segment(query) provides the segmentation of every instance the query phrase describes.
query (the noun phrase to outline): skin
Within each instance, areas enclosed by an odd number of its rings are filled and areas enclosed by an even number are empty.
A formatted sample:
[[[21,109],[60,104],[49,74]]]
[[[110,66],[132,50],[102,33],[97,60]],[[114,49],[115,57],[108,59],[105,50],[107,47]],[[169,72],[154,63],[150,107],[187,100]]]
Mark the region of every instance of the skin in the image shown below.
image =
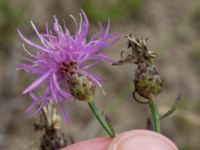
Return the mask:
[[[114,139],[112,139],[108,137],[101,137],[85,141],[79,142],[75,144],[69,146],[61,150],[178,150],[177,146],[170,140],[166,137],[158,133],[152,131],[144,130],[131,130],[133,131],[128,131],[117,135]]]

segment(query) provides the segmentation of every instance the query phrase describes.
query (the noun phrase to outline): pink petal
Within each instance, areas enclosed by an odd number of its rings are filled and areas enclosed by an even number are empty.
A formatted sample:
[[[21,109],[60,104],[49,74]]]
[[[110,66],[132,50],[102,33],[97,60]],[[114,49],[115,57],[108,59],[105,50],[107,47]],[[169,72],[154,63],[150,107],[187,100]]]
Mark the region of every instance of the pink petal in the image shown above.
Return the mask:
[[[34,82],[26,88],[23,92],[23,94],[25,94],[33,90],[34,89],[40,84],[47,78],[49,77],[49,76],[53,71],[54,70],[49,70],[49,71],[40,77]]]
[[[28,44],[36,48],[46,52],[51,53],[51,51],[43,47],[38,45],[39,44],[36,44],[25,37],[24,36],[20,31],[18,28],[17,31],[20,37]]]

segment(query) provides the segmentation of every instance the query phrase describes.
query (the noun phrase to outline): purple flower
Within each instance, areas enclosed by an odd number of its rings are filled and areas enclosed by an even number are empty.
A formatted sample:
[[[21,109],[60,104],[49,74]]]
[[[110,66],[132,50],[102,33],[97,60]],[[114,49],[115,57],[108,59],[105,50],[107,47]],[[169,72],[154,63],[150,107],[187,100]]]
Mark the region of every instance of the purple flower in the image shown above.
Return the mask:
[[[81,93],[77,96],[74,94],[77,89],[72,87],[79,81],[79,78],[83,88],[88,83],[93,85],[97,85],[101,87],[101,83],[102,79],[88,70],[89,69],[94,66],[98,63],[105,60],[113,63],[113,60],[103,54],[98,52],[102,49],[109,46],[116,42],[119,39],[113,34],[109,34],[110,22],[109,20],[106,29],[104,29],[100,22],[99,24],[100,28],[100,32],[93,35],[89,41],[87,41],[86,37],[88,33],[89,23],[87,17],[83,11],[80,14],[80,23],[79,25],[73,16],[70,16],[74,23],[76,31],[73,35],[69,32],[64,22],[63,29],[59,24],[57,19],[54,15],[54,35],[49,29],[47,24],[45,33],[39,33],[35,25],[31,22],[32,26],[40,40],[41,45],[39,45],[26,38],[18,29],[19,36],[29,45],[37,49],[37,54],[32,54],[24,47],[25,51],[30,55],[26,58],[22,58],[28,63],[20,64],[20,68],[25,70],[27,72],[34,74],[37,78],[34,82],[27,87],[23,92],[23,94],[29,93],[34,102],[28,107],[27,112],[32,112],[33,107],[39,106],[35,112],[30,115],[30,117],[34,116],[38,112],[51,100],[55,101],[60,107],[64,113],[65,118],[67,118],[64,108],[65,101],[72,97],[79,98],[83,101],[85,97],[81,96]],[[38,87],[45,82],[45,88],[43,92],[40,96],[36,96],[33,92]],[[94,86],[89,86],[90,89],[94,89]]]

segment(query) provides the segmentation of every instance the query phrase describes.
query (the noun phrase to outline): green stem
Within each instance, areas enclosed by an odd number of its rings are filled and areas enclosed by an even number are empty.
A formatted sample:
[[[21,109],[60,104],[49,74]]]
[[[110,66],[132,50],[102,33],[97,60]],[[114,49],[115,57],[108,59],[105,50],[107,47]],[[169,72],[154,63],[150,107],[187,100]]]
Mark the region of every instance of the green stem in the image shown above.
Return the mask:
[[[157,107],[157,104],[155,99],[153,99],[149,101],[149,107],[150,109],[153,122],[154,131],[159,132],[161,132],[160,119]]]
[[[114,138],[112,137],[115,137],[115,133],[114,132],[110,127],[110,126],[106,120],[102,115],[102,113],[97,109],[94,99],[93,101],[89,101],[88,104],[90,108],[94,114],[96,118],[101,125],[104,129],[110,136],[110,137]]]

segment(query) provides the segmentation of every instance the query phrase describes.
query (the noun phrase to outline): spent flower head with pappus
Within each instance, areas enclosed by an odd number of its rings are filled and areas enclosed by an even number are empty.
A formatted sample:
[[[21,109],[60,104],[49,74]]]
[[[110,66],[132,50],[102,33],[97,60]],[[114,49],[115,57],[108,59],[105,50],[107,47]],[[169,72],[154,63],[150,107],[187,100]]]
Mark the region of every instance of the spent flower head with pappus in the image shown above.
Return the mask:
[[[20,68],[34,75],[38,78],[24,90],[22,94],[28,94],[28,92],[34,101],[28,108],[26,112],[32,112],[33,108],[37,105],[39,106],[37,110],[29,116],[31,117],[41,110],[51,99],[58,104],[64,113],[66,119],[67,117],[64,107],[65,102],[70,98],[74,98],[78,100],[87,101],[92,100],[95,92],[96,85],[102,87],[101,85],[102,79],[96,75],[89,71],[89,69],[97,64],[102,61],[114,62],[111,58],[101,53],[100,54],[100,50],[109,46],[110,46],[118,40],[115,33],[113,34],[109,34],[110,24],[109,20],[106,28],[103,27],[101,23],[99,23],[100,28],[100,32],[96,33],[88,40],[86,38],[88,34],[89,26],[88,18],[85,13],[81,10],[80,17],[80,22],[79,25],[75,18],[71,14],[70,17],[72,18],[76,31],[72,35],[64,23],[63,22],[63,29],[54,15],[54,21],[53,34],[49,29],[48,25],[46,25],[46,33],[39,33],[35,25],[31,21],[31,24],[36,33],[39,38],[41,45],[35,43],[24,36],[18,28],[18,35],[22,38],[24,42],[33,47],[37,50],[37,54],[32,54],[24,47],[25,51],[30,55],[24,58],[27,63],[20,64]],[[36,94],[34,94],[34,90],[38,88],[43,83],[45,83],[45,87],[43,92],[40,96],[36,96]]]
[[[146,39],[139,37],[135,37],[131,34],[130,34],[125,37],[128,39],[127,45],[128,43],[128,49],[131,49],[131,53],[126,49],[122,50],[121,54],[121,58],[126,52],[126,57],[116,63],[113,64],[115,65],[119,65],[128,63],[132,63],[137,65],[137,69],[135,73],[135,77],[134,82],[135,91],[134,94],[136,93],[140,95],[142,97],[149,100],[156,97],[162,90],[163,82],[159,73],[156,68],[152,63],[152,59],[156,58],[157,55],[152,51],[150,51],[147,47],[147,43],[146,45],[147,37]]]

